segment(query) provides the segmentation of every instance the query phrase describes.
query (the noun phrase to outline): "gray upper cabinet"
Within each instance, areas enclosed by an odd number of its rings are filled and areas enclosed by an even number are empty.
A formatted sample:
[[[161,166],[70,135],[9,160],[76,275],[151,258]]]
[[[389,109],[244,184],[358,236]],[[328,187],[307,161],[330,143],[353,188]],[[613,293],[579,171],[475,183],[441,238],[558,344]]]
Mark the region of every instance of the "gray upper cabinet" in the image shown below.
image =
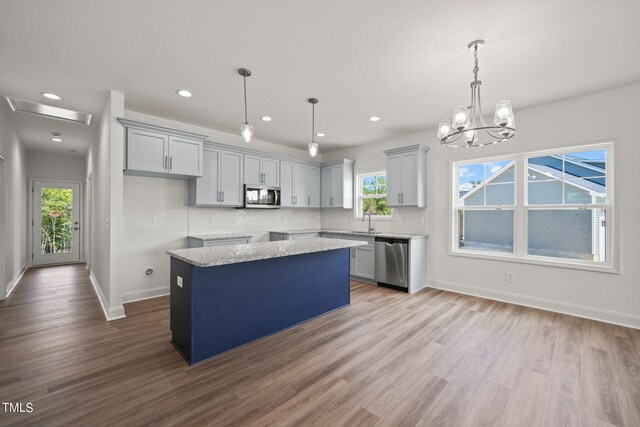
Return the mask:
[[[320,206],[321,183],[320,182],[320,168],[315,166],[307,166],[307,207],[315,208],[319,208]]]
[[[189,203],[193,206],[219,206],[240,207],[244,205],[243,194],[243,153],[204,146],[204,167],[203,176],[190,183]]]
[[[354,161],[347,159],[343,159],[334,162],[323,164],[321,171],[322,188],[321,205],[324,208],[336,208],[353,209],[353,181]]]
[[[284,207],[319,207],[320,182],[319,177],[321,170],[317,167],[295,162],[281,161],[280,168],[281,205]]]
[[[426,170],[427,166],[426,159],[428,148],[422,145],[411,146],[384,151],[387,157],[387,206],[392,207],[402,207],[409,206],[422,208],[426,207]]]
[[[269,186],[279,186],[279,165],[280,161],[277,159],[250,154],[245,154],[244,167],[244,180],[246,184],[259,184]]]
[[[206,136],[132,121],[120,118],[120,122],[126,129],[125,157],[124,161],[125,173],[134,175],[185,178],[192,178],[202,176],[203,172],[203,141]]]

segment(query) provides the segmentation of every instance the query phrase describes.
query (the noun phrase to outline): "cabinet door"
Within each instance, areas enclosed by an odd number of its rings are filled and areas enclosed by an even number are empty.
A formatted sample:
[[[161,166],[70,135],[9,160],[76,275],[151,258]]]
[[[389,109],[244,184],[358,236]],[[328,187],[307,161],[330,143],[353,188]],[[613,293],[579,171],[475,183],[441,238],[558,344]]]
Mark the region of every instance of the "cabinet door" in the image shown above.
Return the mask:
[[[294,164],[294,183],[293,187],[294,191],[293,193],[294,199],[294,206],[299,207],[306,207],[308,202],[306,194],[307,169],[306,165]]]
[[[374,249],[369,247],[358,247],[351,249],[356,251],[355,262],[355,270],[352,274],[356,276],[371,279],[373,280],[375,271],[374,264]]]
[[[401,155],[392,155],[387,157],[387,206],[397,206],[401,205],[400,200],[401,185],[400,184],[402,178],[401,165]]]
[[[345,185],[344,176],[344,165],[333,166],[334,172],[334,179],[333,202],[333,207],[344,207],[344,189]]]
[[[357,253],[355,248],[350,248],[350,275],[356,275]]]
[[[222,151],[220,159],[220,184],[219,188],[222,193],[222,198],[221,205],[228,206],[234,206],[238,207],[244,205],[243,176],[243,154],[230,151]]]
[[[281,198],[281,206],[286,207],[293,206],[294,202],[294,164],[292,163],[282,161],[280,165],[280,176]]]
[[[195,182],[195,205],[216,205],[220,203],[218,196],[219,186],[219,167],[220,151],[208,148],[204,148],[203,153],[203,173],[202,177],[197,178]]]
[[[402,154],[401,169],[401,205],[413,206],[417,205],[417,176],[418,152],[413,152],[411,153],[406,153]]]
[[[320,207],[320,168],[312,166],[307,166],[307,178],[306,193],[307,197],[306,204],[309,207],[313,207],[315,208]]]
[[[246,154],[244,157],[244,180],[245,184],[258,185],[262,185],[262,158],[257,156]]]
[[[132,128],[128,128],[127,133],[127,168],[132,170],[163,173],[167,172],[168,146],[168,135],[160,133]]]
[[[262,184],[269,186],[279,186],[279,160],[272,159],[268,158],[263,158],[262,161]]]
[[[169,151],[168,149],[169,160],[168,171],[172,174],[192,176],[202,176],[203,161],[202,157],[203,141],[173,136],[169,136]]]
[[[322,179],[322,198],[321,202],[323,207],[332,207],[333,196],[334,186],[334,167],[325,167],[321,169]]]

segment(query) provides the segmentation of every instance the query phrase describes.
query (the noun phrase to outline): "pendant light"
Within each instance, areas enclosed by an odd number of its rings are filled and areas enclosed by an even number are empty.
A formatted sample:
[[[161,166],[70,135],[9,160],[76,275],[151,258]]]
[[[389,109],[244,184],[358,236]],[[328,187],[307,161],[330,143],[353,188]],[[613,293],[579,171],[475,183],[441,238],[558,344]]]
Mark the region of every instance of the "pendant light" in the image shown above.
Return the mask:
[[[246,143],[250,143],[252,139],[253,135],[253,126],[248,124],[247,105],[246,77],[251,76],[251,70],[244,68],[239,68],[238,73],[243,77],[244,95],[244,103],[245,123],[240,127],[241,135],[243,139]]]
[[[513,138],[516,134],[514,115],[510,101],[501,101],[496,104],[494,119],[494,125],[486,125],[481,104],[480,91],[481,81],[478,80],[478,51],[484,44],[484,40],[477,40],[469,43],[468,47],[474,54],[474,79],[471,83],[471,106],[459,106],[454,109],[452,121],[445,119],[440,121],[437,134],[442,144],[451,147],[473,148],[505,141]]]
[[[309,155],[312,157],[316,157],[318,153],[318,145],[315,141],[315,106],[318,102],[318,98],[309,98],[308,101],[312,106],[312,141],[308,144]]]

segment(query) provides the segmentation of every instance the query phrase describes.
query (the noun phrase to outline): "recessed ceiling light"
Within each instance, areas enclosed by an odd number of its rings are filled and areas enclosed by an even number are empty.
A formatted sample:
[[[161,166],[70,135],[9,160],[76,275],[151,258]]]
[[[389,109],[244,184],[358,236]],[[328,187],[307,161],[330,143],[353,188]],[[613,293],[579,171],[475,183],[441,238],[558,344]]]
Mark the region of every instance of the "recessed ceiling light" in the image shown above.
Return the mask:
[[[56,100],[62,100],[62,97],[54,93],[47,92],[43,92],[42,95],[47,98],[49,99]]]
[[[324,137],[325,135],[325,133],[317,133],[316,136],[319,137]]]
[[[189,91],[185,89],[179,89],[181,90],[177,90],[177,94],[183,97],[190,98],[188,97],[192,97],[192,93]]]
[[[381,118],[377,116],[373,116],[369,117],[369,119],[371,122],[376,122],[380,120]]]
[[[266,121],[264,122],[269,122],[273,119],[269,116],[261,116],[261,120]]]

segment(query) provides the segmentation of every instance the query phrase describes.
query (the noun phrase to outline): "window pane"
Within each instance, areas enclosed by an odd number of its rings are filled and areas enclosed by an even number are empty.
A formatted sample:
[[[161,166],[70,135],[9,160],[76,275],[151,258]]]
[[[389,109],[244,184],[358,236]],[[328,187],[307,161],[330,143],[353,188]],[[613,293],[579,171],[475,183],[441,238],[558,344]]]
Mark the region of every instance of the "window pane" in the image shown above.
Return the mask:
[[[363,214],[369,213],[372,215],[387,216],[391,216],[391,208],[387,207],[387,203],[386,198],[363,198],[362,201],[362,210]]]
[[[386,175],[379,175],[377,176],[371,176],[363,177],[362,182],[362,194],[365,195],[377,194],[382,195],[386,195]]]
[[[514,186],[511,184],[493,184],[493,180],[492,183],[486,186],[486,205],[514,205]]]
[[[60,254],[73,252],[73,236],[72,231],[73,223],[72,211],[73,203],[73,188],[42,188],[41,195],[41,254]]]
[[[562,204],[562,181],[535,181],[528,183],[528,204]]]
[[[509,160],[497,161],[459,166],[458,172],[459,178],[459,206],[510,205],[514,205],[514,169],[513,162]]]
[[[534,255],[582,260],[605,261],[606,213],[604,209],[566,209],[562,210],[528,210],[528,254]]]
[[[592,197],[604,197],[605,201],[600,198],[599,203],[606,203],[606,149],[563,153],[532,158],[528,158],[529,204],[590,204],[595,202]],[[540,185],[534,188],[530,183],[543,180],[564,183],[564,197],[558,195],[558,185]],[[546,190],[553,194],[543,194]]]
[[[509,210],[461,210],[459,213],[459,225],[458,229],[459,243],[460,248],[488,251],[513,253],[513,211]]]

